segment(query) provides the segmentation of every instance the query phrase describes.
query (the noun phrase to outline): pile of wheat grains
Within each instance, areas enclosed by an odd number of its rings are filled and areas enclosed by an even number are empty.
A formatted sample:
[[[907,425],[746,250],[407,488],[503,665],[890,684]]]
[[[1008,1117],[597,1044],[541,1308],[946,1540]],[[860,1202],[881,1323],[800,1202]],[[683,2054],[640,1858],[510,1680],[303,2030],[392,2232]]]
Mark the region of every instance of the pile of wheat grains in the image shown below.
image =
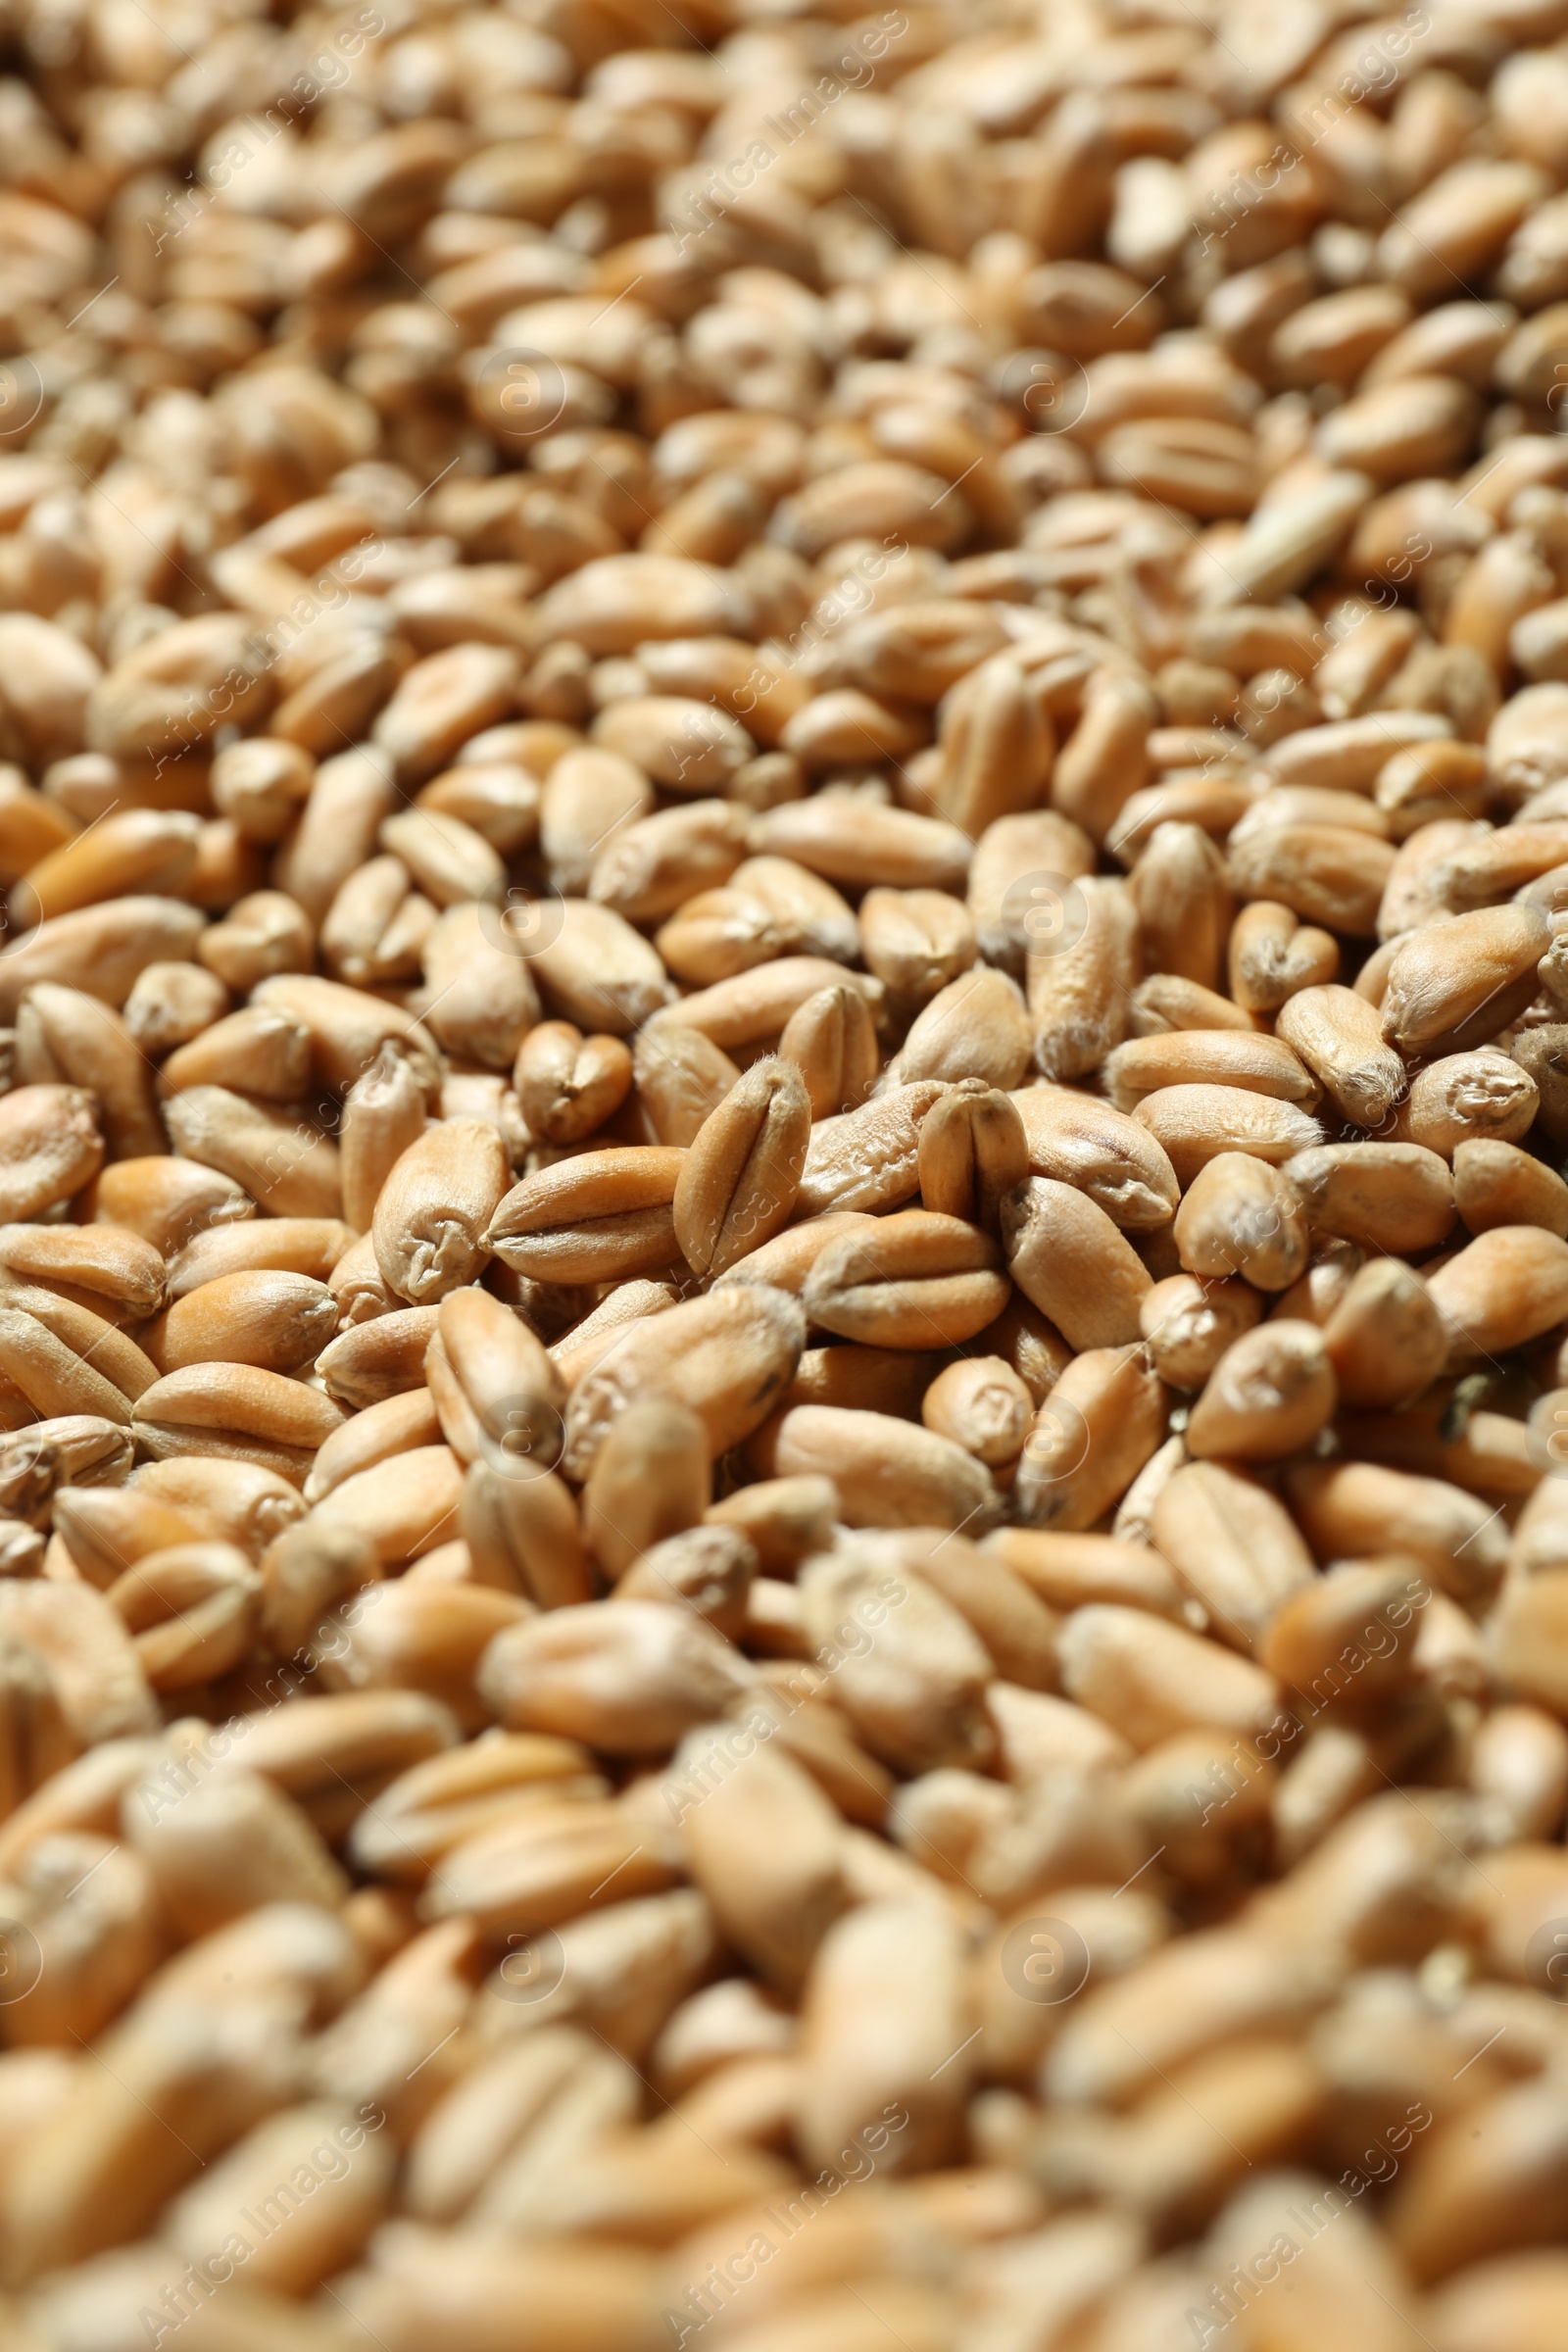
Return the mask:
[[[1568,0],[911,0],[874,15],[800,0],[1,1],[0,10],[0,2342],[43,2352],[1562,2352],[1568,2328]]]

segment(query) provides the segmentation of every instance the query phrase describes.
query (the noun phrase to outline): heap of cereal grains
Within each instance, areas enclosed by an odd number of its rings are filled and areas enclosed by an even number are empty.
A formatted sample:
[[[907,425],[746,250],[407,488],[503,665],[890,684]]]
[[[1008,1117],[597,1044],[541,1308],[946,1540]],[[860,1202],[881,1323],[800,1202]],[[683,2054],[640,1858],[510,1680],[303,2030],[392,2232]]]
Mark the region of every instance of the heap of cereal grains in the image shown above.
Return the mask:
[[[927,0],[859,17],[798,0],[4,2],[0,32],[0,2341],[26,2352],[1560,2352],[1568,2333],[1568,0],[1436,0],[1379,17],[1338,0]]]

